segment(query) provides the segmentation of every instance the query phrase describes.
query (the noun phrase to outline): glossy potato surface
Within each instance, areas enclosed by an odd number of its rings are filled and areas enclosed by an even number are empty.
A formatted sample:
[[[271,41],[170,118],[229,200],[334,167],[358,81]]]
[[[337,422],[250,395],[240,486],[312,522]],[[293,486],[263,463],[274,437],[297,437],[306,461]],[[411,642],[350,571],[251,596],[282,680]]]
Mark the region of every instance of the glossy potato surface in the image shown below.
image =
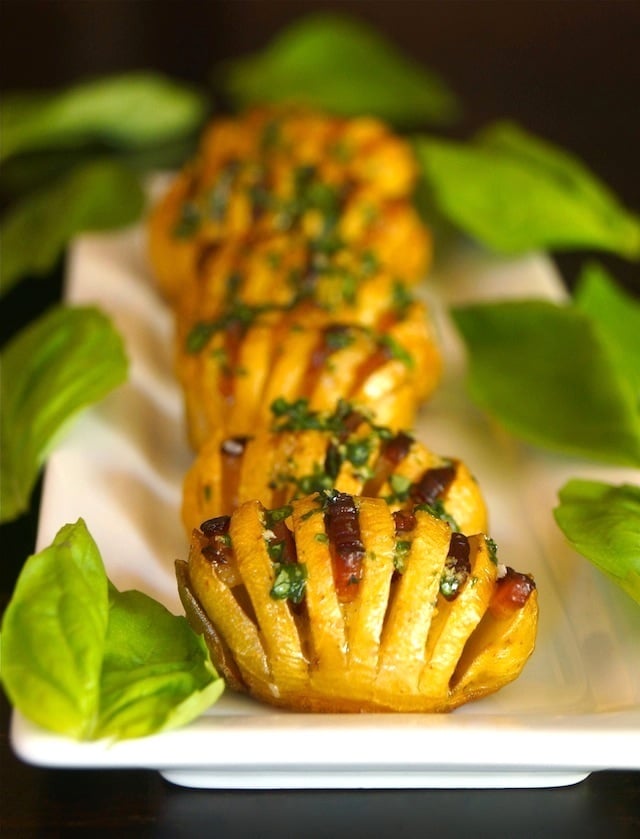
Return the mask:
[[[339,585],[339,561],[325,513],[330,495],[321,493],[292,502],[290,509],[278,511],[277,533],[264,506],[257,501],[244,502],[231,516],[224,535],[194,531],[189,560],[178,564],[179,585],[188,616],[206,614],[213,661],[235,686],[268,703],[299,711],[350,712],[374,711],[443,712],[492,693],[518,676],[534,648],[537,620],[537,595],[530,577],[517,575],[527,583],[527,598],[496,611],[494,603],[505,600],[500,590],[511,578],[503,575],[487,539],[481,533],[468,537],[469,565],[455,597],[443,596],[442,578],[449,572],[452,532],[447,523],[423,510],[416,510],[413,528],[400,531],[388,504],[382,498],[354,498],[362,549],[357,577]],[[283,593],[278,584],[283,566],[300,585]],[[285,565],[281,564],[282,551],[273,552],[283,538],[290,541]]]

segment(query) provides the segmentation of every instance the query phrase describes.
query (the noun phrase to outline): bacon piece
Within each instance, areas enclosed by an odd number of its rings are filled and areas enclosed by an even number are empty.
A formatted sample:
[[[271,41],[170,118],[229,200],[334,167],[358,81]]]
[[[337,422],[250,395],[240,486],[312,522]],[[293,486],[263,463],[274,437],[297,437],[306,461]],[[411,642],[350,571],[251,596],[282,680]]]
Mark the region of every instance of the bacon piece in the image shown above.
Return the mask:
[[[395,528],[396,533],[412,531],[416,525],[416,518],[414,512],[407,510],[398,510],[393,513]]]
[[[432,468],[424,472],[420,479],[413,484],[410,490],[410,497],[415,504],[423,504],[432,505],[439,499],[440,499],[455,478],[456,474],[455,466],[451,465]]]
[[[510,616],[515,610],[523,607],[536,587],[533,577],[516,571],[510,567],[506,567],[506,574],[497,580],[496,587],[489,605],[490,612],[497,618],[504,618]]]
[[[228,533],[229,529],[230,519],[230,515],[224,515],[207,520],[201,524],[200,529],[206,541],[202,548],[202,554],[208,561],[217,565],[226,565],[230,563],[233,557],[233,551]]]
[[[377,496],[382,486],[392,473],[397,465],[404,460],[408,454],[414,441],[412,437],[404,432],[400,432],[385,442],[381,449],[375,468],[375,473],[367,482],[361,494],[368,497]]]
[[[330,545],[336,589],[339,599],[345,603],[354,599],[363,571],[362,564],[365,552],[361,538],[358,509],[352,496],[345,493],[337,493],[328,500],[325,515],[325,526]]]
[[[440,592],[445,599],[451,601],[457,597],[468,578],[471,571],[470,556],[470,547],[468,539],[464,534],[457,532],[452,532],[451,537],[440,586]]]

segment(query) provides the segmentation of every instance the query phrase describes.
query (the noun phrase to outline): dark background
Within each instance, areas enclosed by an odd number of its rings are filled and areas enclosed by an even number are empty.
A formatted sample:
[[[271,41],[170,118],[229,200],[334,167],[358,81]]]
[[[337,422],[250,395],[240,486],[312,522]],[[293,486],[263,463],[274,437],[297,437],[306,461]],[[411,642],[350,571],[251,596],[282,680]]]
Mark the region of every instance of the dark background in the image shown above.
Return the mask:
[[[321,3],[297,0],[0,0],[0,91],[54,87],[98,74],[150,67],[205,86],[216,62],[261,47],[281,27],[307,11],[332,9],[351,12],[377,26],[407,53],[443,75],[465,104],[464,118],[453,134],[464,138],[493,119],[510,116],[531,131],[576,153],[630,206],[640,211],[640,3],[635,0],[511,0],[401,0]],[[57,771],[27,767],[12,757],[7,737],[9,710],[2,695],[0,833],[9,836],[197,836],[201,835],[266,837],[280,835],[373,837],[403,833],[414,836],[443,832],[448,836],[556,836],[574,832],[587,837],[640,835],[640,773],[599,772],[575,787],[532,791],[227,792],[185,790],[169,786],[155,773],[143,771]],[[44,281],[26,281],[3,300],[2,340],[58,297],[64,263]],[[34,549],[38,491],[29,514],[1,529],[0,597],[6,604],[22,561]],[[640,289],[640,265],[597,255],[628,288]],[[587,253],[572,253],[556,257],[564,277],[570,286]]]

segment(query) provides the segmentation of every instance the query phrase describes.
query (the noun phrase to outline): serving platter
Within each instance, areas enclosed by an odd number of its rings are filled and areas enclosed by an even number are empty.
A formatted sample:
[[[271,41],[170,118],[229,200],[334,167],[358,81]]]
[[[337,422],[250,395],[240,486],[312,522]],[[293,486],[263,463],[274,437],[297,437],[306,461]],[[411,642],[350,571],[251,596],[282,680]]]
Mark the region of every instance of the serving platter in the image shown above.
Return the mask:
[[[558,490],[569,477],[638,482],[637,470],[606,467],[540,452],[516,442],[471,405],[464,388],[465,353],[446,313],[450,303],[510,296],[563,297],[563,286],[549,259],[537,254],[516,261],[491,259],[468,249],[456,255],[424,285],[442,343],[446,362],[444,379],[435,397],[421,412],[414,433],[436,452],[465,460],[479,481],[489,505],[492,535],[499,547],[501,561],[535,575],[540,601],[538,646],[519,679],[496,694],[447,714],[328,715],[291,713],[266,707],[228,691],[206,714],[182,729],[135,740],[79,743],[45,732],[14,712],[11,735],[14,750],[25,761],[49,767],[132,767],[158,769],[169,781],[186,786],[225,788],[317,788],[537,787],[575,784],[596,769],[640,768],[640,607],[570,548],[551,517]],[[65,298],[73,305],[96,305],[109,314],[124,338],[130,361],[130,379],[101,403],[82,414],[47,461],[36,549],[47,546],[63,524],[84,518],[101,551],[109,577],[119,589],[139,588],[181,614],[173,569],[174,559],[186,557],[187,543],[179,518],[182,478],[192,459],[185,437],[180,393],[172,372],[172,314],[156,293],[146,260],[142,227],[111,235],[84,236],[76,241],[70,255]]]

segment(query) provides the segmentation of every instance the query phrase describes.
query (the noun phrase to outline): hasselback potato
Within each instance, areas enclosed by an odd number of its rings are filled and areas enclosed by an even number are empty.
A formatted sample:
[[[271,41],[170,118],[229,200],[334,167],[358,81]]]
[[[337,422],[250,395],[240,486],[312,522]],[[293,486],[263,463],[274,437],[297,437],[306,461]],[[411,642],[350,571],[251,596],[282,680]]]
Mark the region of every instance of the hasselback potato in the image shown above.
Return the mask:
[[[393,511],[419,504],[425,505],[463,532],[469,534],[488,531],[486,506],[477,483],[464,463],[457,459],[436,455],[410,434],[376,424],[348,403],[342,401],[332,412],[313,411],[304,398],[291,403],[280,397],[273,403],[269,425],[248,436],[227,438],[214,434],[198,453],[184,480],[182,517],[188,535],[205,520],[221,514],[229,514],[244,501],[257,499],[266,507],[279,507],[298,497],[323,489],[336,489],[358,495],[384,498]]]
[[[215,275],[216,268],[228,261],[228,244],[240,242],[243,249],[256,243],[268,243],[262,251],[258,246],[258,261],[265,254],[263,267],[274,269],[265,287],[268,301],[273,287],[291,285],[296,294],[298,285],[312,285],[316,276],[333,270],[350,271],[354,281],[378,268],[413,286],[425,275],[431,255],[431,237],[411,201],[418,171],[409,145],[380,122],[369,118],[346,119],[303,110],[266,108],[252,110],[237,117],[214,120],[203,135],[196,157],[187,165],[155,207],[149,220],[149,253],[162,292],[172,301],[184,297],[190,286],[203,286],[219,301],[225,290]],[[232,273],[241,273],[241,286],[252,271],[243,261]],[[281,266],[283,246],[286,256]]]
[[[493,692],[517,677],[532,651],[535,641],[537,598],[533,579],[498,564],[493,543],[483,534],[468,536],[453,532],[448,524],[420,507],[394,513],[382,498],[360,498],[331,489],[298,499],[282,509],[268,510],[258,501],[246,501],[230,515],[208,520],[193,536],[188,562],[177,562],[179,588],[188,618],[205,634],[215,664],[231,686],[269,703],[296,710],[338,712],[387,711],[424,712],[446,711]]]

